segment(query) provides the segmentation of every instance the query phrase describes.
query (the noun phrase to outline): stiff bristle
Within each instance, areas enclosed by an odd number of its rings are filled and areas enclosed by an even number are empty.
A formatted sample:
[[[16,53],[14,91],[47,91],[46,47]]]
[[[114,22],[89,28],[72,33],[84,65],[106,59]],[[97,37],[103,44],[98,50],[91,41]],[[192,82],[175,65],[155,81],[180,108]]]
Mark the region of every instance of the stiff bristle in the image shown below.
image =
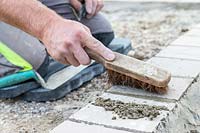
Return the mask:
[[[148,91],[160,94],[164,94],[166,93],[168,88],[166,87],[159,87],[152,85],[149,84],[138,80],[137,79],[133,79],[133,78],[122,74],[111,70],[108,70],[107,72],[108,74],[110,84],[111,82],[114,85],[120,85],[132,87],[137,88],[141,88],[147,91]]]

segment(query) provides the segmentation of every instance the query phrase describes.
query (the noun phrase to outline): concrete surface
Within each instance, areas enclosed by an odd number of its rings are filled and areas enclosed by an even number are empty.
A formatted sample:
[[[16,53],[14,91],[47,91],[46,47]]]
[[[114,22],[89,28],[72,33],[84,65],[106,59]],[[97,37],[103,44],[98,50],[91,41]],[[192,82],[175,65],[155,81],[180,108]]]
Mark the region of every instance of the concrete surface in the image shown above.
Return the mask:
[[[92,124],[103,125],[107,127],[123,130],[128,131],[130,131],[135,132],[133,131],[147,132],[149,133],[155,131],[161,119],[165,118],[169,112],[170,111],[160,111],[160,115],[152,121],[146,118],[136,119],[137,120],[125,119],[126,120],[122,119],[112,120],[113,115],[112,112],[106,111],[105,112],[104,108],[95,106],[91,104],[90,104],[85,107],[81,109],[81,110],[74,114],[70,117],[70,120],[75,121],[83,121]],[[119,100],[125,102],[133,102],[139,104],[143,104],[160,106],[164,106],[171,110],[175,107],[175,104],[174,103],[170,103],[158,102],[151,100],[147,100],[143,99],[117,95],[104,93],[101,97],[106,98],[110,98],[113,100]]]
[[[197,37],[197,33],[196,36],[192,35],[193,36],[182,36],[178,38],[178,39],[171,43],[171,45],[186,46],[200,46],[200,40],[198,36]]]
[[[177,107],[171,112],[167,118],[162,120],[162,121],[157,129],[157,132],[160,133],[200,133],[200,92],[200,78],[198,78],[196,82],[189,88],[187,92],[181,100],[177,103]]]
[[[156,55],[156,57],[174,58],[183,59],[191,60],[195,60],[200,61],[200,47],[196,47],[184,46],[186,47],[180,46],[169,46]]]
[[[114,129],[106,128],[102,126],[93,125],[89,125],[84,123],[78,123],[70,121],[66,121],[64,122],[54,129],[55,130],[50,131],[50,133],[130,133],[130,132],[118,130]]]
[[[167,71],[171,72],[172,76],[177,77],[189,78],[193,78],[197,77],[198,73],[199,75],[200,62],[196,61],[185,60],[181,59],[164,58],[156,57],[154,57],[147,61],[147,62],[155,65],[164,69],[169,70]]]

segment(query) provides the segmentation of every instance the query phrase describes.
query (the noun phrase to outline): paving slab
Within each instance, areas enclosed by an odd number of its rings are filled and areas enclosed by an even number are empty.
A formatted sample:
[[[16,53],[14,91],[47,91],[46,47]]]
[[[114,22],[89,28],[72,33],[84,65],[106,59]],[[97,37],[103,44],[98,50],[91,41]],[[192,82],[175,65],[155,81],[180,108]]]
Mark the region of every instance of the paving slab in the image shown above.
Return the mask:
[[[83,108],[79,111],[71,116],[69,120],[76,121],[89,123],[91,124],[104,125],[104,126],[113,128],[126,131],[139,132],[150,133],[156,130],[156,128],[159,124],[162,119],[166,117],[169,112],[170,111],[160,111],[160,115],[159,115],[153,120],[152,121],[147,118],[135,119],[137,120],[131,119],[122,119],[112,120],[113,115],[112,112],[108,111],[104,111],[106,110],[104,108],[95,106],[91,104],[88,104],[87,106]],[[144,104],[160,106],[164,106],[171,110],[175,107],[175,103],[157,102],[153,100],[150,100],[125,96],[118,95],[106,93],[104,93],[101,97],[105,98],[109,98],[113,100],[119,100],[125,102],[125,103],[132,102],[139,104]]]
[[[200,38],[196,35],[197,36],[191,35],[193,36],[186,36],[184,35],[180,37],[176,40],[171,43],[171,45],[184,46],[194,46],[199,47],[200,45]]]
[[[83,123],[81,123],[73,122],[68,120],[64,122],[51,131],[49,132],[52,133],[129,133],[131,132],[124,131],[108,128],[102,127],[104,126],[91,125]]]
[[[196,47],[180,46],[169,46],[167,47],[156,55],[156,57],[160,57],[175,58],[182,59],[195,60],[199,61],[200,59],[200,47]]]
[[[192,29],[200,29],[200,24],[195,24],[197,25],[192,26]]]
[[[184,36],[189,36],[196,37],[200,37],[200,28],[198,28],[194,27],[194,28],[185,33]]]
[[[168,86],[168,91],[167,93],[162,95],[154,93],[149,92],[139,88],[134,88],[122,86],[112,86],[107,92],[115,94],[119,94],[128,96],[141,97],[141,98],[154,99],[159,101],[172,102],[178,101],[187,89],[191,84],[193,80],[192,78],[180,78],[172,77],[172,78]]]
[[[198,61],[196,61],[180,59],[166,58],[154,57],[149,60],[146,62],[153,64],[170,72],[173,77],[177,77],[190,78],[196,78],[198,76],[200,68],[200,62]]]

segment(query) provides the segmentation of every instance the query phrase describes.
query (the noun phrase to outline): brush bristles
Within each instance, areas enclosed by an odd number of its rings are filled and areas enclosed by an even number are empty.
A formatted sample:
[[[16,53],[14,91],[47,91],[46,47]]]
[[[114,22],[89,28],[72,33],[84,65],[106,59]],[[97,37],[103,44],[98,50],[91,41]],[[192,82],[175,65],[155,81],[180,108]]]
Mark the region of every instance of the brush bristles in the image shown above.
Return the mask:
[[[160,94],[164,94],[166,93],[168,88],[166,87],[159,87],[152,85],[149,84],[138,80],[137,79],[133,79],[133,78],[122,74],[111,70],[108,70],[107,72],[108,74],[110,84],[111,82],[114,85],[120,85],[132,87],[137,88],[141,88],[147,91],[148,91]]]

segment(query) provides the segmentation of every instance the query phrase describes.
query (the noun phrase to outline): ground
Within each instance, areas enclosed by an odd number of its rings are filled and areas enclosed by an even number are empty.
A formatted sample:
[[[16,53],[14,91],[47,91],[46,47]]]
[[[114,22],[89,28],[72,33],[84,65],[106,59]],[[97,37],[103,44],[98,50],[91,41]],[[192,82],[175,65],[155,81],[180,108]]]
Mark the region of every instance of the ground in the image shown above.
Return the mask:
[[[129,55],[141,59],[146,60],[153,56],[175,39],[186,32],[194,25],[200,23],[200,4],[160,4],[162,3],[155,4],[123,3],[124,4],[112,3],[107,3],[103,12],[103,13],[111,22],[115,31],[116,36],[130,38],[133,44],[133,48],[136,52],[134,56],[132,51]],[[26,102],[18,99],[10,100],[0,100],[0,125],[2,133],[22,132],[31,132],[42,133],[47,132],[68,118],[72,114],[77,111],[82,107],[99,95],[106,89],[110,87],[107,83],[107,78],[105,73],[87,84],[58,101],[41,103],[30,102]],[[196,84],[196,85],[200,84],[199,79]]]

